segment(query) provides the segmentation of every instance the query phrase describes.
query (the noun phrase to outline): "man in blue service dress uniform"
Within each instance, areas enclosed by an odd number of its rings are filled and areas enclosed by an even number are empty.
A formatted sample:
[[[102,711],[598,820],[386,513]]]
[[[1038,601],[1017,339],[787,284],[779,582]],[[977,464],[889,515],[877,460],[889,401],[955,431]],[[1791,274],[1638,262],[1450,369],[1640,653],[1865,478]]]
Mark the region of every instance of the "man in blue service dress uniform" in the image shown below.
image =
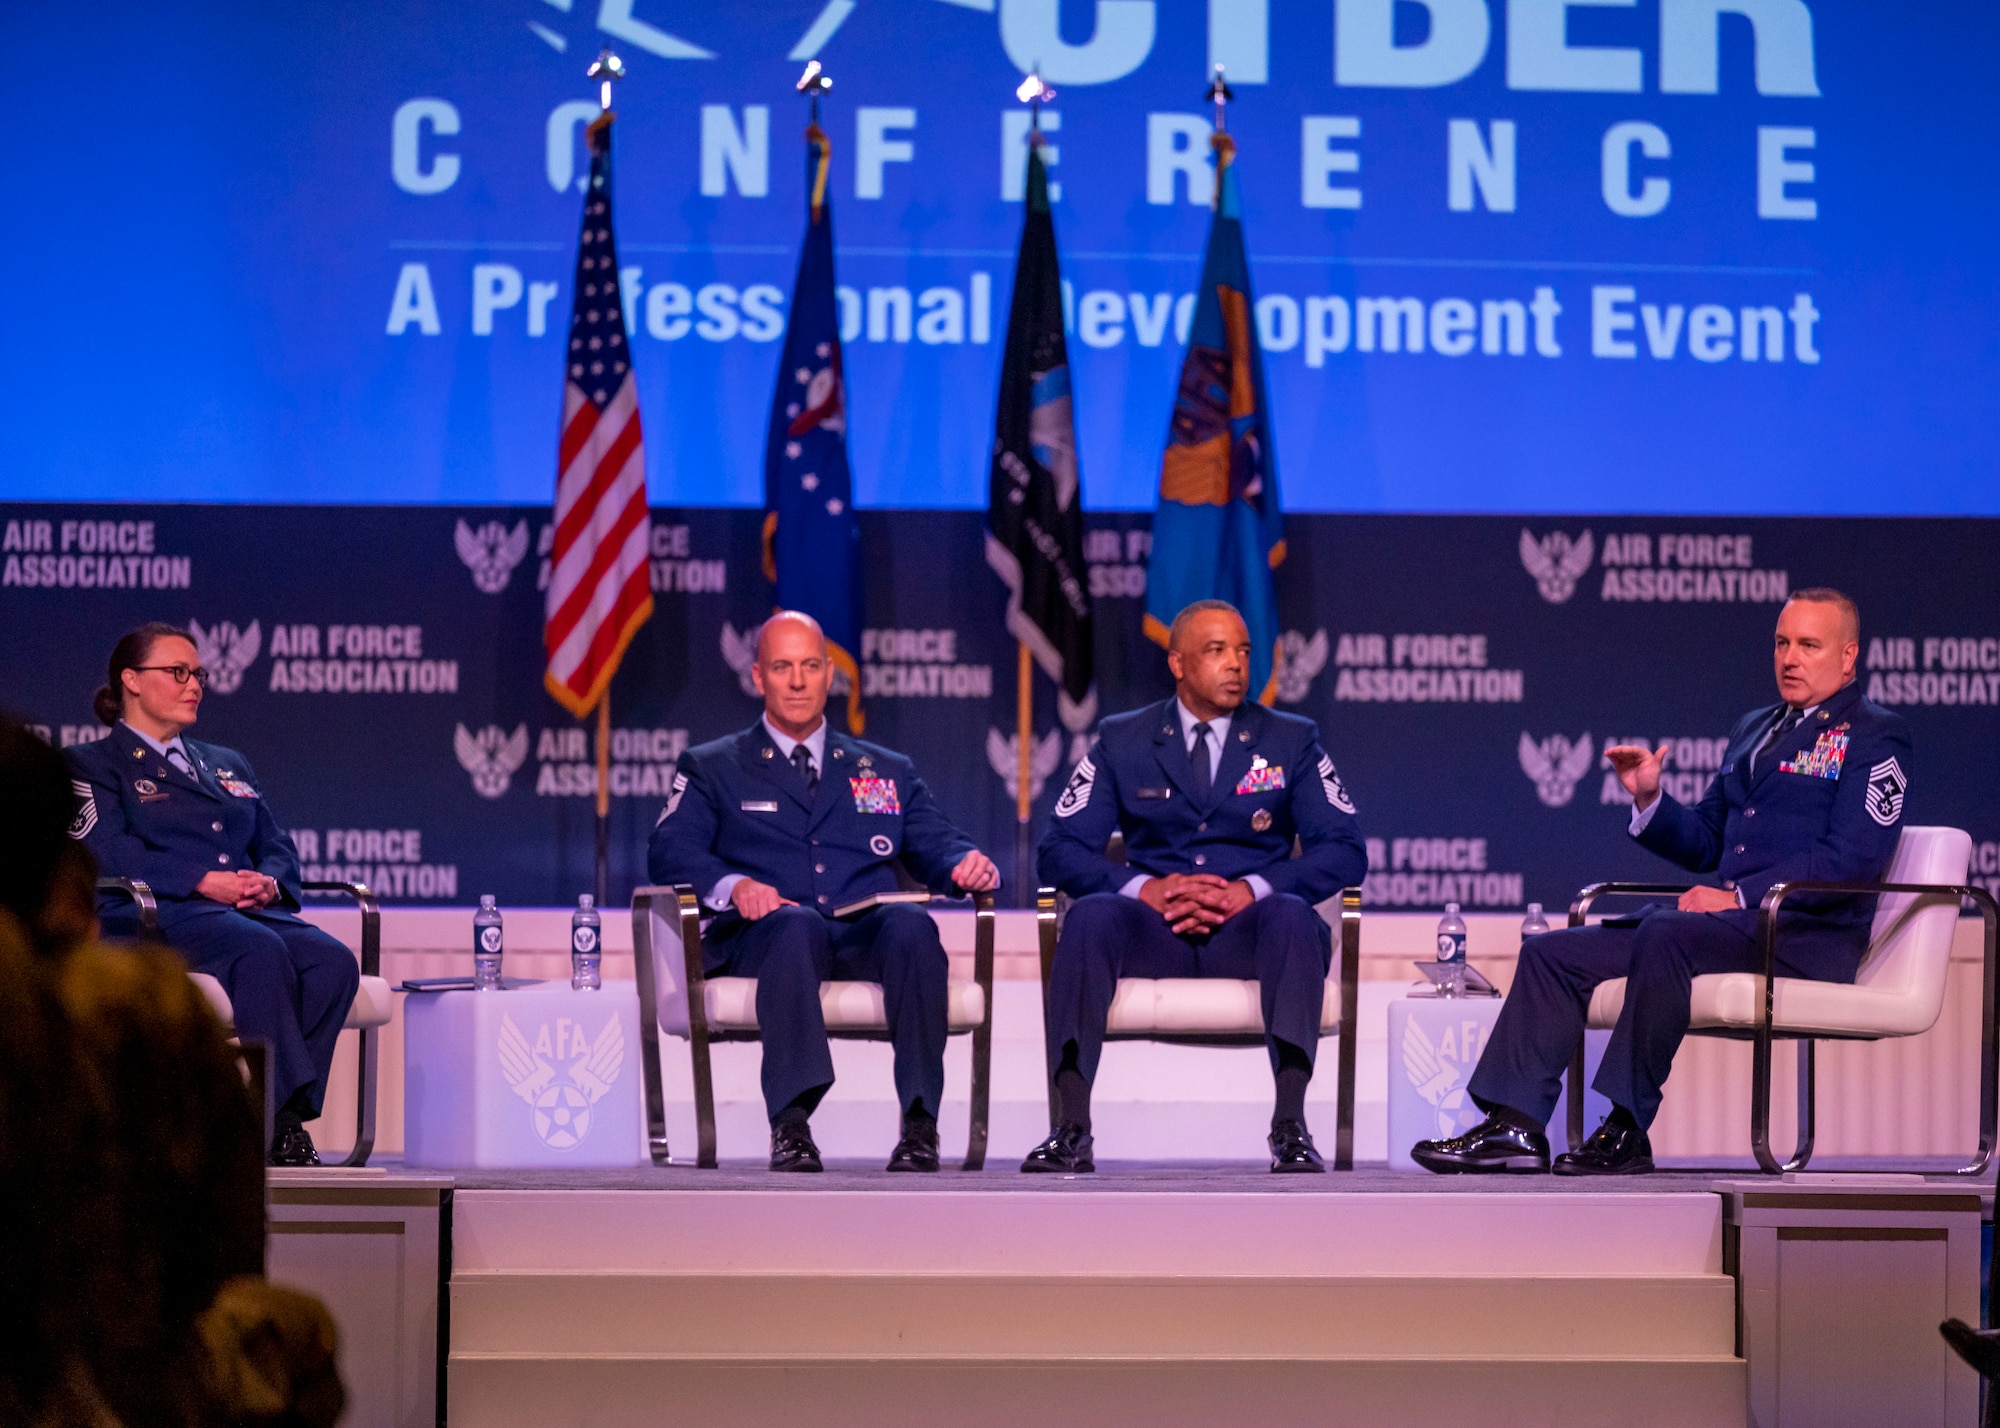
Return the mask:
[[[1593,1084],[1614,1107],[1583,1148],[1554,1162],[1558,1174],[1630,1174],[1654,1168],[1648,1136],[1677,1047],[1690,1027],[1691,978],[1701,974],[1758,971],[1757,906],[1774,883],[1799,880],[1870,881],[1884,875],[1899,837],[1913,749],[1904,719],[1863,698],[1855,677],[1859,616],[1851,599],[1829,588],[1793,592],[1776,625],[1774,659],[1780,703],[1751,711],[1732,729],[1721,768],[1697,806],[1686,807],[1659,787],[1666,748],[1613,747],[1605,752],[1635,801],[1629,830],[1641,845],[1694,873],[1719,872],[1720,887],[1691,887],[1672,910],[1660,905],[1598,926],[1549,932],[1524,943],[1513,985],[1468,1088],[1488,1118],[1461,1136],[1417,1143],[1411,1156],[1436,1173],[1549,1170],[1545,1126],[1598,983],[1628,978],[1623,1010]],[[1776,961],[1781,976],[1852,983],[1867,946],[1876,900],[1872,895],[1788,898],[1781,915]]]
[[[836,909],[897,888],[896,861],[933,890],[988,891],[1000,885],[996,867],[941,812],[907,757],[831,731],[823,715],[833,676],[823,633],[811,616],[781,610],[759,632],[753,678],[765,701],[765,716],[748,730],[692,749],[681,759],[668,803],[650,838],[647,867],[654,882],[691,884],[716,916],[702,939],[707,973],[757,978],[756,1008],[763,1049],[762,1085],[772,1125],[772,1170],[819,1171],[822,1166],[808,1118],[835,1079],[819,997],[822,981],[847,979],[880,982],[883,986],[903,1130],[887,1170],[936,1171],[939,1167],[936,1119],[943,1094],[949,966],[933,919],[918,906],[880,905],[852,919],[836,919]]]
[[[1320,1172],[1324,1168],[1304,1123],[1304,1099],[1318,1043],[1332,937],[1313,905],[1364,879],[1367,858],[1353,807],[1311,721],[1247,702],[1251,642],[1241,615],[1226,602],[1204,599],[1182,610],[1172,625],[1167,662],[1177,684],[1174,699],[1103,721],[1097,742],[1072,774],[1039,850],[1039,875],[1073,898],[1054,957],[1049,991],[1050,1067],[1059,1101],[1056,1129],[1022,1163],[1025,1172],[1077,1173],[1094,1170],[1089,1098],[1119,977],[1257,979],[1277,1093],[1269,1140],[1274,1172]],[[1105,850],[1113,830],[1123,831],[1128,867],[1112,863]]]
[[[98,714],[112,726],[106,738],[66,749],[80,805],[72,835],[84,841],[105,873],[145,881],[157,899],[161,938],[185,956],[193,969],[217,977],[230,997],[239,1036],[265,1042],[276,1120],[270,1156],[274,1165],[317,1165],[319,1158],[303,1123],[320,1115],[336,1043],[360,984],[357,958],[345,945],[299,918],[301,873],[296,847],[274,818],[248,761],[237,751],[188,739],[181,732],[194,723],[206,677],[192,642],[176,630],[152,626],[139,663],[113,662],[113,684],[98,692]],[[99,907],[107,932],[137,932],[132,903],[117,897]]]

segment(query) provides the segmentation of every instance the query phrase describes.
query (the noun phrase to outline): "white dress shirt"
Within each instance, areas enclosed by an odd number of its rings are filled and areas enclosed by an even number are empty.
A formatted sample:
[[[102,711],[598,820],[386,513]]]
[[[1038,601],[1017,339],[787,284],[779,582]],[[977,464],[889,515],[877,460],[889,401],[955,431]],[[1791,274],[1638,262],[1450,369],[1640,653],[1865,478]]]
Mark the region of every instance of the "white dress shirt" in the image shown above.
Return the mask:
[[[825,748],[828,725],[824,717],[804,740],[794,739],[773,725],[767,714],[761,720],[765,730],[777,749],[779,756],[789,764],[794,749],[802,744],[808,751],[814,768],[823,774]],[[703,900],[711,908],[717,911],[727,910],[731,905],[730,898],[735,886],[748,875],[728,874],[719,879]]]
[[[1227,739],[1233,716],[1222,714],[1208,720],[1209,730],[1205,746],[1197,750],[1196,726],[1202,722],[1177,698],[1174,705],[1179,718],[1184,744],[1192,760],[1197,757],[1207,758],[1211,784],[1219,768],[1221,752],[1227,745]],[[1271,894],[1271,886],[1261,875],[1251,874],[1244,879],[1257,901]],[[1119,890],[1122,896],[1137,898],[1140,890],[1149,879],[1147,873],[1131,877]]]

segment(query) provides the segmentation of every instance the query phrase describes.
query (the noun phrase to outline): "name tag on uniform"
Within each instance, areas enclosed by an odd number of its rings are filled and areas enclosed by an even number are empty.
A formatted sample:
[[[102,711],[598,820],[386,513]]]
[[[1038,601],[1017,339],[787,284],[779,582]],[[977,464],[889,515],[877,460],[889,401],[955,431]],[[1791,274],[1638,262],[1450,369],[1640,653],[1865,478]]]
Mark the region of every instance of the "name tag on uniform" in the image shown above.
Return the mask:
[[[1138,787],[1133,790],[1134,798],[1143,800],[1150,799],[1168,799],[1171,795],[1171,789],[1167,787]]]
[[[1281,791],[1286,787],[1284,766],[1270,764],[1261,756],[1257,755],[1250,770],[1246,772],[1233,791],[1238,795],[1248,795],[1268,792]]]
[[[151,780],[142,778],[135,780],[134,788],[143,804],[163,800],[169,797],[169,793],[161,789]]]
[[[1792,759],[1779,763],[1779,771],[1832,780],[1840,778],[1849,741],[1845,724],[1839,728],[1821,733],[1810,750],[1802,751]]]
[[[743,801],[740,806],[741,810],[747,812],[774,813],[778,811],[778,804],[774,801]]]
[[[871,776],[849,778],[857,812],[867,814],[885,814],[900,815],[901,811],[895,780]]]

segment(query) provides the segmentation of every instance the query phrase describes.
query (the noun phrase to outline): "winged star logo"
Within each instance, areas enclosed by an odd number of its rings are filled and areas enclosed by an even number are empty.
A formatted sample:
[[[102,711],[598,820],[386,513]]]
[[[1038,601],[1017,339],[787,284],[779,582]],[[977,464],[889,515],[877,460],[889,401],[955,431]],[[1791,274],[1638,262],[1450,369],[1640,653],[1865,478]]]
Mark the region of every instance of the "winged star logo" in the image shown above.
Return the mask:
[[[986,750],[990,766],[1003,781],[1010,799],[1018,799],[1019,769],[1019,734],[1003,736],[997,728],[989,727]],[[1031,743],[1029,797],[1031,801],[1041,796],[1049,777],[1061,766],[1063,749],[1062,730],[1051,730],[1046,736]]]
[[[530,1108],[537,1136],[554,1150],[573,1150],[589,1135],[594,1107],[618,1079],[625,1056],[625,1039],[620,1019],[614,1013],[593,1040],[586,1037],[581,1020],[557,1017],[553,1024],[543,1022],[532,1044],[508,1013],[503,1013],[497,1047],[503,1076],[514,1093]]]
[[[471,776],[475,791],[484,798],[497,799],[506,793],[513,775],[526,760],[529,744],[528,733],[524,722],[510,736],[500,726],[488,725],[475,735],[461,723],[455,727],[454,750],[461,765]]]
[[[1295,704],[1305,700],[1314,680],[1325,666],[1329,651],[1327,632],[1323,628],[1315,631],[1310,641],[1299,631],[1285,631],[1277,643],[1277,699],[1282,703]]]
[[[529,543],[528,521],[521,519],[510,533],[502,521],[490,520],[474,529],[462,518],[457,521],[454,533],[454,544],[458,556],[471,572],[477,589],[488,594],[498,594],[506,589],[514,569],[526,555]]]
[[[1518,754],[1521,768],[1535,784],[1538,797],[1544,805],[1552,808],[1566,806],[1573,797],[1577,783],[1591,767],[1593,756],[1593,737],[1586,731],[1574,744],[1561,734],[1554,734],[1538,742],[1524,730],[1519,737]]]
[[[1536,580],[1540,595],[1551,604],[1565,603],[1573,596],[1578,579],[1590,568],[1595,549],[1592,533],[1587,529],[1575,539],[1557,530],[1539,539],[1523,527],[1519,541],[1519,554],[1524,568]]]
[[[241,687],[245,673],[261,651],[262,637],[260,622],[255,619],[241,631],[233,622],[225,621],[205,629],[200,622],[190,619],[188,627],[196,646],[199,660],[208,672],[207,691],[218,694],[229,695]]]
[[[1476,1065],[1482,1037],[1479,1023],[1470,1020],[1458,1027],[1447,1027],[1442,1037],[1434,1043],[1417,1015],[1407,1019],[1400,1052],[1407,1083],[1435,1109],[1438,1137],[1452,1137],[1472,1128],[1482,1114],[1466,1092],[1472,1066]]]

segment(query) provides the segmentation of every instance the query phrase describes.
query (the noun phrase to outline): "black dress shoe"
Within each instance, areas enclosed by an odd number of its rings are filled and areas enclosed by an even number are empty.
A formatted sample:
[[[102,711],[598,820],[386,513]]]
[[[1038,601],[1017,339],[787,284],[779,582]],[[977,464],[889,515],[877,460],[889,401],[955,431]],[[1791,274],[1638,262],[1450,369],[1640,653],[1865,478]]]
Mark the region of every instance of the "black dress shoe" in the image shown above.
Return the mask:
[[[1987,1380],[2000,1379],[2000,1332],[1978,1330],[1955,1317],[1940,1324],[1940,1331],[1960,1358]]]
[[[824,1170],[819,1151],[811,1136],[809,1126],[803,1122],[773,1125],[770,1169],[775,1172],[817,1173]]]
[[[1519,1129],[1490,1115],[1471,1130],[1452,1138],[1420,1141],[1411,1150],[1412,1159],[1423,1168],[1439,1174],[1488,1173],[1545,1173],[1550,1167],[1548,1142],[1544,1133]]]
[[[1324,1173],[1325,1166],[1304,1123],[1288,1119],[1275,1122],[1267,1139],[1271,1154],[1271,1170],[1275,1173]]]
[[[1094,1172],[1093,1138],[1082,1126],[1073,1122],[1063,1122],[1046,1140],[1031,1151],[1022,1161],[1021,1172],[1028,1173],[1082,1174]]]
[[[1637,1127],[1621,1125],[1608,1116],[1579,1150],[1556,1157],[1552,1170],[1558,1175],[1620,1175],[1652,1173],[1655,1168],[1649,1141],[1645,1132]]]
[[[901,1137],[886,1166],[887,1172],[936,1172],[940,1169],[939,1140],[936,1122],[928,1120],[904,1122]]]
[[[322,1163],[310,1135],[299,1121],[280,1118],[274,1129],[274,1135],[269,1157],[269,1164],[278,1167],[299,1167],[318,1166]]]

